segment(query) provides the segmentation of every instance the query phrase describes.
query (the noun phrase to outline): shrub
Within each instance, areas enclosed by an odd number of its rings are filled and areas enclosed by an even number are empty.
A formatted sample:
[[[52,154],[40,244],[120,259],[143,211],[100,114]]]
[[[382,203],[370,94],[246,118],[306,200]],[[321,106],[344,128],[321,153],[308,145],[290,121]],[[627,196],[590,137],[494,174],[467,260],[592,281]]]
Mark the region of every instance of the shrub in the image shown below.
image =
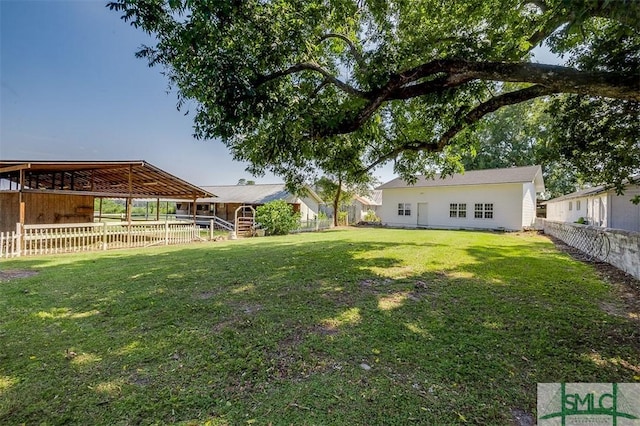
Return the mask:
[[[347,224],[348,212],[344,211],[340,211],[339,213],[338,211],[338,225],[342,226],[346,226]]]
[[[256,222],[264,229],[267,235],[285,235],[298,227],[300,220],[300,214],[293,211],[293,206],[282,200],[276,200],[258,207],[256,210]]]
[[[369,209],[366,213],[364,219],[365,222],[380,222],[381,220],[376,214],[373,210]]]
[[[584,217],[579,217],[581,218],[577,218],[579,219],[575,221],[575,223],[580,224],[587,224],[587,222]]]

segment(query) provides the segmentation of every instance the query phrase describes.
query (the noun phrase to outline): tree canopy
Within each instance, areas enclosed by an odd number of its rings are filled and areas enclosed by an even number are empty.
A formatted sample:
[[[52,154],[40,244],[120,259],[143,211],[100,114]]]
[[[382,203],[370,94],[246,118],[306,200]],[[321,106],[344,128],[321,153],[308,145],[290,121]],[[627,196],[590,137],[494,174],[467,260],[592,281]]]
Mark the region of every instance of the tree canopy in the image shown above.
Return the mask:
[[[416,173],[431,173],[436,166],[446,173],[460,168],[460,150],[469,149],[469,137],[484,117],[500,108],[553,94],[552,127],[559,153],[598,171],[597,177],[619,184],[639,169],[640,157],[637,122],[640,98],[640,2],[631,0],[468,0],[464,1],[418,0],[116,0],[107,6],[121,13],[124,20],[156,37],[157,44],[141,48],[137,55],[164,69],[178,96],[178,106],[183,109],[195,108],[194,133],[198,139],[222,139],[236,159],[250,162],[253,176],[270,170],[294,185],[302,183],[312,170],[345,170],[354,175],[364,174],[391,160],[398,175],[412,182]],[[567,61],[565,66],[534,63],[531,50],[544,43]]]
[[[551,107],[549,99],[541,98],[524,102],[489,114],[478,124],[476,131],[468,135],[468,145],[459,153],[461,162],[465,170],[474,170],[526,166],[542,164],[545,184],[545,192],[541,197],[546,198],[557,197],[574,191],[591,179],[566,159],[559,155],[552,136],[551,115],[547,112]]]

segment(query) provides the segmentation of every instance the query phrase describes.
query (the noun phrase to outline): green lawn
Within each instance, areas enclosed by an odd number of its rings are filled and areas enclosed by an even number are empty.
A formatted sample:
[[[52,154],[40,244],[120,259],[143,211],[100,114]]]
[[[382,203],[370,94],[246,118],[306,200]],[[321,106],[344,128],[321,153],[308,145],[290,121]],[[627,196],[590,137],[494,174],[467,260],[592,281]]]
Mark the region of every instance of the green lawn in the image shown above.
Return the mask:
[[[537,382],[640,382],[640,346],[637,321],[625,315],[609,285],[598,278],[593,268],[558,252],[546,238],[532,234],[496,234],[473,231],[349,230],[137,250],[3,260],[1,270],[35,270],[37,275],[0,282],[0,424],[144,424],[157,423],[216,424],[436,424],[450,423],[507,424],[514,421],[514,412],[535,415]]]

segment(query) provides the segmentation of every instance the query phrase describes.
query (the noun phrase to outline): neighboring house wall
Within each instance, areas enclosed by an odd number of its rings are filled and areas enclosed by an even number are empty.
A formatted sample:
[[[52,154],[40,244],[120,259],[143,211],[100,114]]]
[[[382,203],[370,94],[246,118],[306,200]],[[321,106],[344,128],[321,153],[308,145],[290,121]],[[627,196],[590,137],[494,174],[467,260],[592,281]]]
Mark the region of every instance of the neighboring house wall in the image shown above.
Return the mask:
[[[364,221],[366,216],[369,211],[373,211],[378,217],[380,214],[380,206],[374,205],[365,204],[359,200],[354,199],[350,207],[349,212],[349,219],[350,223],[356,223],[362,221]]]
[[[569,195],[557,200],[551,200],[547,202],[547,219],[555,221],[571,223],[583,217],[589,225],[631,231],[640,232],[640,206],[631,202],[634,197],[640,195],[640,185],[631,185],[626,187],[623,195],[617,195],[614,189],[597,191],[591,194],[579,196]]]
[[[423,187],[393,188],[383,189],[383,201],[380,211],[382,222],[390,226],[448,228],[464,228],[487,229],[504,228],[510,230],[520,230],[523,226],[523,211],[525,204],[532,211],[527,214],[527,223],[532,223],[535,216],[535,200],[525,203],[522,195],[530,190],[523,188],[522,182],[512,184],[495,184],[442,187]],[[476,207],[479,203],[483,207],[478,213],[482,218],[476,217]],[[464,205],[464,217],[460,217],[460,204]],[[399,215],[399,203],[403,206],[403,214]],[[452,217],[452,204],[455,204],[455,217]]]
[[[586,219],[591,223],[594,221],[600,220],[601,215],[599,211],[600,209],[600,201],[595,199],[597,197],[580,197],[582,198],[567,199],[547,204],[547,219],[556,221],[569,222],[575,222],[582,218]]]
[[[610,198],[609,202],[610,210],[610,222],[609,227],[631,231],[640,232],[640,204],[632,204],[631,199],[636,196],[640,196],[640,185],[636,185],[633,187],[627,188],[623,195],[617,196],[614,191],[610,191]]]
[[[585,217],[589,224],[597,226],[607,227],[608,225],[608,196],[605,192],[604,194],[588,197],[586,202],[587,206],[586,216]],[[565,222],[573,222],[578,219],[574,215],[569,214]]]
[[[319,205],[318,201],[311,197],[304,197],[296,200],[300,205],[301,220],[316,220],[319,210]]]
[[[535,185],[532,183],[524,183],[522,186],[522,222],[521,224],[523,228],[527,228],[533,226],[535,222],[536,214],[536,194]]]

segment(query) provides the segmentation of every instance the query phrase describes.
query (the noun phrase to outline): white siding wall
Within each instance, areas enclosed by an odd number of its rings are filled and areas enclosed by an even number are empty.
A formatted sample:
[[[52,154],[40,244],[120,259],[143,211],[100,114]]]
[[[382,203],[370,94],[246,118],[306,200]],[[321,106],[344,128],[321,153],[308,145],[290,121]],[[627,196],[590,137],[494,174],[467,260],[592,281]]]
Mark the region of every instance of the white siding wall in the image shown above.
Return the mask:
[[[588,220],[591,222],[588,212],[592,212],[592,200],[588,198],[574,198],[576,199],[564,200],[547,204],[547,219],[556,221],[567,222],[576,222],[581,217]]]
[[[314,198],[308,197],[298,198],[297,202],[301,204],[300,205],[301,220],[315,220],[318,214],[319,210],[319,203]]]
[[[551,202],[547,204],[546,215],[546,219],[554,221],[565,222],[566,217],[563,209],[564,205],[562,201],[557,202]]]
[[[427,222],[426,226],[436,228],[465,228],[492,229],[502,227],[509,230],[522,230],[523,186],[519,184],[474,185],[451,187],[441,187],[429,188],[421,187],[384,189],[382,205],[380,209],[380,215],[382,223],[392,226],[416,227],[418,223],[418,203],[428,203]],[[474,214],[475,203],[493,203],[493,219],[475,219]],[[450,218],[450,203],[466,203],[466,218]],[[411,203],[411,216],[398,216],[398,203]]]
[[[631,199],[635,196],[640,195],[640,185],[635,185],[634,187],[630,187],[625,190],[624,194],[620,196],[616,195],[614,191],[611,191],[610,204],[610,221],[609,228],[623,229],[623,230],[640,232],[640,205],[636,205],[631,202]]]
[[[609,198],[607,194],[600,194],[588,198],[586,203],[587,207],[586,215],[585,217],[590,225],[605,227],[609,226],[608,225],[608,217],[607,213],[608,209],[608,198]]]
[[[590,225],[640,232],[640,205],[635,205],[629,200],[640,193],[640,186],[636,185],[627,188],[622,196],[617,196],[613,190],[585,198],[579,198],[551,203],[547,205],[547,219],[564,222],[575,222],[581,217],[585,218]],[[572,204],[573,209],[569,210],[569,200]],[[580,209],[577,208],[577,201],[580,201]]]
[[[522,197],[522,227],[530,227],[534,225],[536,216],[536,196],[535,185],[532,183],[526,183],[522,185],[523,190]]]
[[[582,217],[582,218],[587,219],[588,198],[578,198],[573,200],[572,210],[572,214],[570,217],[571,221],[574,222],[578,220]]]

